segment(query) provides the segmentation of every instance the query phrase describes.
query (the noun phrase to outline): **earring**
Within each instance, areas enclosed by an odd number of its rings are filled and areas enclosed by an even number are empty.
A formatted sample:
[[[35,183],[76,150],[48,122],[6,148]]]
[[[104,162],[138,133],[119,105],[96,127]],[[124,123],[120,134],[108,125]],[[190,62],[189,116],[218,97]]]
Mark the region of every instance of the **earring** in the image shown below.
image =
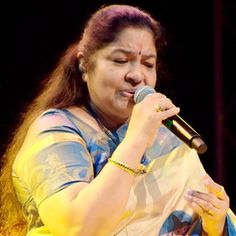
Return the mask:
[[[80,72],[83,73],[84,72],[84,68],[82,64],[80,63],[78,67]]]

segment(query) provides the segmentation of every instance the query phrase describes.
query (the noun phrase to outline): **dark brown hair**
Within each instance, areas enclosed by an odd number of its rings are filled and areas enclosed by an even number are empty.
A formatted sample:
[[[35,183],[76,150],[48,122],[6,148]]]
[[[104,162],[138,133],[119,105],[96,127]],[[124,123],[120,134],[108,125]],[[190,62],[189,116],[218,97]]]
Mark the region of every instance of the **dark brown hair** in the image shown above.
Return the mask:
[[[73,44],[68,48],[51,74],[44,82],[42,90],[39,94],[27,108],[21,117],[21,121],[12,136],[13,137],[3,157],[3,167],[1,171],[0,182],[1,189],[0,198],[0,233],[4,231],[4,235],[26,235],[26,223],[22,213],[21,206],[17,200],[14,192],[14,188],[12,184],[11,173],[12,165],[26,135],[28,129],[30,125],[37,116],[45,110],[49,108],[63,108],[75,105],[79,106],[85,103],[89,97],[86,85],[82,79],[82,71],[91,69],[92,64],[90,58],[96,51],[104,47],[109,43],[113,41],[119,32],[126,27],[148,28],[153,34],[154,39],[156,43],[156,49],[159,50],[163,41],[161,34],[161,28],[158,22],[153,19],[149,14],[135,7],[124,5],[111,5],[102,8],[92,15],[88,22],[80,39]],[[83,57],[83,67],[81,70],[80,61]]]

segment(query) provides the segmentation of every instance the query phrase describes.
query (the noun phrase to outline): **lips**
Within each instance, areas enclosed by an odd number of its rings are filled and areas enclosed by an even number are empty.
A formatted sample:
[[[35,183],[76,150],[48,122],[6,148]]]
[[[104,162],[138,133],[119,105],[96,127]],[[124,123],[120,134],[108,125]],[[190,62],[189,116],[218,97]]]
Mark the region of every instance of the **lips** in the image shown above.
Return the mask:
[[[126,90],[123,90],[121,91],[121,95],[125,97],[133,97],[135,93],[136,89],[130,89]]]

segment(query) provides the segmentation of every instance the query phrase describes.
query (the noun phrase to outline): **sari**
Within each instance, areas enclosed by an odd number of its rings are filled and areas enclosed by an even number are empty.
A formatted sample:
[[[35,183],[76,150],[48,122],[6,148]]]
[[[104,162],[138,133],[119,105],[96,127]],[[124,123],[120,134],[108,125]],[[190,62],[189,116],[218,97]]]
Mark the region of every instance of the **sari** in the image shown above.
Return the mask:
[[[117,146],[123,139],[127,130],[128,124],[124,124],[112,133],[112,139],[103,132],[98,132],[66,109],[49,109],[37,118],[30,128],[24,143],[18,154],[13,166],[12,176],[18,199],[21,203],[29,226],[27,236],[53,236],[43,223],[38,212],[38,208],[43,201],[52,195],[77,182],[90,182],[96,177],[112,155]],[[202,231],[201,219],[188,205],[183,196],[190,189],[207,192],[202,180],[202,176],[206,173],[195,150],[188,147],[164,126],[160,126],[154,143],[146,151],[142,158],[141,163],[147,167],[147,173],[136,177],[131,189],[127,205],[118,225],[110,235],[125,236],[188,235],[201,235]],[[233,212],[229,209],[226,220],[226,235],[236,235],[236,218]]]

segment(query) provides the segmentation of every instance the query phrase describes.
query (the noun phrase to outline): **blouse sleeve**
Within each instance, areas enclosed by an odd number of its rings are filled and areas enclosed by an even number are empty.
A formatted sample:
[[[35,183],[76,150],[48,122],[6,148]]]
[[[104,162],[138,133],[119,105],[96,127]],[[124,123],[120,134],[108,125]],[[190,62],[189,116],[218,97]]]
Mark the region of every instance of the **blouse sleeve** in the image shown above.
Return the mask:
[[[41,202],[53,194],[76,182],[89,182],[94,178],[93,161],[87,149],[85,141],[70,127],[62,125],[58,125],[51,128],[48,128],[31,139],[29,136],[26,140],[26,143],[18,155],[13,167],[13,178],[17,179],[21,184],[21,192],[24,184],[24,193],[20,193],[23,195],[28,195],[27,199],[33,198],[37,206],[39,206]]]

